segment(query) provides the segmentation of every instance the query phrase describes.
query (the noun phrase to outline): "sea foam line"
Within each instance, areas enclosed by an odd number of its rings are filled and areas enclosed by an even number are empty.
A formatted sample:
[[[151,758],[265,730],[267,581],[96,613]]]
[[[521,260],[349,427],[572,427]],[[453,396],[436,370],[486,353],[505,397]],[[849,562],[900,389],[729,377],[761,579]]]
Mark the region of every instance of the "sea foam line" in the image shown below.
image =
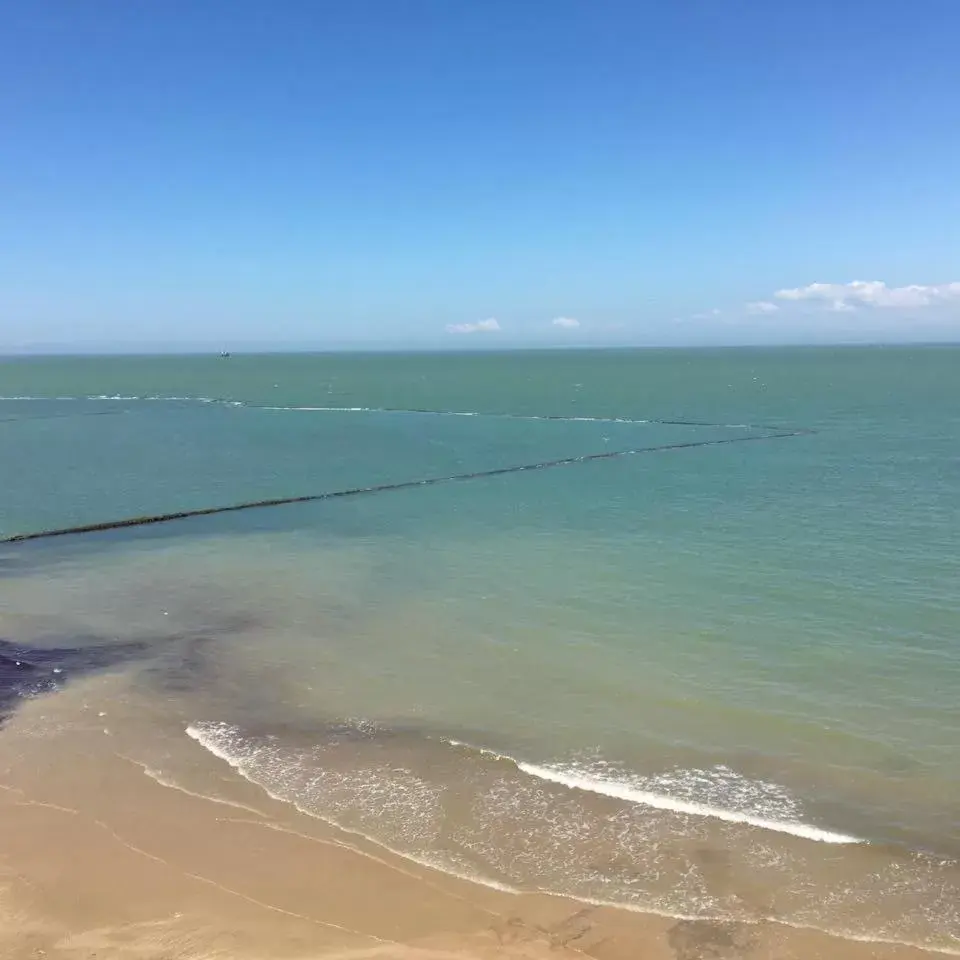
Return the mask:
[[[272,411],[371,414],[502,419],[526,421],[555,422],[708,427],[732,429],[768,430],[781,428],[765,424],[731,423],[677,419],[613,417],[510,413],[416,408],[315,405],[280,405],[258,404],[245,401],[203,396],[179,396],[102,394],[97,395],[45,397],[35,396],[0,396],[0,401],[49,402],[57,401],[94,402],[114,401],[143,402],[196,403]]]
[[[510,758],[526,774],[573,789],[577,789],[672,812],[716,819],[727,822],[744,824],[767,830],[789,834],[803,839],[832,844],[855,844],[867,842],[860,838],[824,829],[800,822],[774,820],[745,812],[707,805],[641,789],[628,782],[592,776]]]
[[[636,424],[667,423],[686,424],[680,421],[666,421],[618,417],[604,417],[520,414],[505,412],[492,412],[407,408],[348,406],[282,406],[272,405],[255,408],[274,411],[350,413],[369,413],[407,415],[502,419],[534,421],[582,422]],[[742,426],[729,424],[705,424],[690,422],[689,425],[730,426]]]
[[[835,844],[858,844],[868,842],[861,838],[824,829],[797,821],[777,820],[741,811],[686,800],[642,789],[628,781],[590,775],[580,771],[575,772],[558,767],[531,763],[493,750],[450,738],[442,738],[443,742],[499,760],[510,762],[527,775],[572,789],[582,790],[666,811],[716,819],[727,822],[744,824],[763,829],[790,834],[807,840]]]
[[[663,425],[709,427],[736,429],[778,429],[769,425],[655,418],[606,417],[579,415],[524,414],[505,412],[489,412],[462,410],[442,410],[438,409],[350,406],[307,406],[262,405],[231,401],[235,405],[273,411],[388,414],[414,416],[460,417],[517,420],[524,421],[617,424],[634,425]]]

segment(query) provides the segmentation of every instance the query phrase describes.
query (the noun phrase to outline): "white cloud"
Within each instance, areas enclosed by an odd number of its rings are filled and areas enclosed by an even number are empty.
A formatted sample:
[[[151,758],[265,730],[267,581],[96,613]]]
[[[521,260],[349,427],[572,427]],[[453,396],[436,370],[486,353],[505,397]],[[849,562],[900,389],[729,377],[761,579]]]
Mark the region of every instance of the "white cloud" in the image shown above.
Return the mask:
[[[838,299],[833,301],[829,309],[832,312],[840,313],[847,312],[857,312],[857,307],[847,301],[840,299]]]
[[[915,284],[899,287],[888,287],[883,281],[854,281],[847,283],[812,283],[804,287],[783,289],[774,293],[778,299],[790,301],[828,301],[834,311],[848,312],[860,304],[873,307],[906,309],[932,306],[953,300],[960,301],[960,281],[934,285],[919,285]]]
[[[574,329],[580,327],[580,321],[574,318],[568,317],[557,317],[552,320],[552,325],[556,327],[567,329]]]
[[[758,301],[745,304],[747,313],[754,315],[772,314],[779,311],[779,307],[775,303],[768,301]]]
[[[446,329],[448,333],[457,334],[490,333],[500,332],[501,328],[497,319],[493,318],[484,320],[473,323],[464,323],[447,325]]]
[[[713,309],[692,315],[691,319],[696,320],[705,320],[720,316],[722,311],[718,308],[713,308]]]

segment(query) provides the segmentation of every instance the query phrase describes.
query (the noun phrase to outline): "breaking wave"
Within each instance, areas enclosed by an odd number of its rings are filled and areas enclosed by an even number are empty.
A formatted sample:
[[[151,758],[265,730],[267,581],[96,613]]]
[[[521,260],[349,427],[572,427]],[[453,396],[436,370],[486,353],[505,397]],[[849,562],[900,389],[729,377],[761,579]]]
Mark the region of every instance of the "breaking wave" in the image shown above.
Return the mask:
[[[685,770],[652,778],[620,779],[603,775],[575,766],[551,766],[515,761],[519,769],[528,774],[573,789],[587,791],[634,803],[681,814],[710,818],[788,834],[808,840],[834,844],[848,844],[865,842],[857,837],[824,829],[793,819],[764,815],[767,810],[792,812],[797,804],[779,785],[744,778],[723,766],[707,770]],[[743,805],[725,807],[693,798],[702,792],[719,800],[731,797]],[[657,786],[664,788],[678,787],[680,795],[656,791]]]

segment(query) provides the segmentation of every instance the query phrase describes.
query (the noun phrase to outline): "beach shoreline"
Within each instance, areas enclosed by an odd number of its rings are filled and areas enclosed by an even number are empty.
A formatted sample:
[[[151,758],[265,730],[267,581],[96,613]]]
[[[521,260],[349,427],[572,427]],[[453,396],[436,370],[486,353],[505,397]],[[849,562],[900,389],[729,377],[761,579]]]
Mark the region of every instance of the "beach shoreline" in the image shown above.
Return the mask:
[[[239,778],[221,779],[215,797],[201,784],[177,785],[128,756],[126,746],[154,723],[147,705],[126,703],[125,717],[142,713],[141,729],[111,730],[111,718],[95,707],[122,697],[123,681],[118,676],[94,678],[64,693],[26,701],[0,732],[0,865],[0,953],[11,960],[43,957],[67,960],[142,960],[220,958],[271,960],[389,956],[412,960],[485,960],[489,958],[592,957],[598,960],[706,960],[710,958],[795,958],[913,960],[944,955],[906,946],[858,941],[760,919],[752,923],[664,917],[543,894],[500,891],[424,867],[275,800]]]

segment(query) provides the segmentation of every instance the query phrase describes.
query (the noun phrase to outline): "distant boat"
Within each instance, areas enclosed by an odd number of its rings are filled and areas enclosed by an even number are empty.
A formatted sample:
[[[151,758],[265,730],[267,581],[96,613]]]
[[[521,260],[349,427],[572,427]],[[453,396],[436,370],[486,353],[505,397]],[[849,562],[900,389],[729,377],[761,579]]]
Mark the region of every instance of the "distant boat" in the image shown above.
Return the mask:
[[[220,358],[225,359],[229,359],[231,356],[230,352],[224,351],[220,353]]]

